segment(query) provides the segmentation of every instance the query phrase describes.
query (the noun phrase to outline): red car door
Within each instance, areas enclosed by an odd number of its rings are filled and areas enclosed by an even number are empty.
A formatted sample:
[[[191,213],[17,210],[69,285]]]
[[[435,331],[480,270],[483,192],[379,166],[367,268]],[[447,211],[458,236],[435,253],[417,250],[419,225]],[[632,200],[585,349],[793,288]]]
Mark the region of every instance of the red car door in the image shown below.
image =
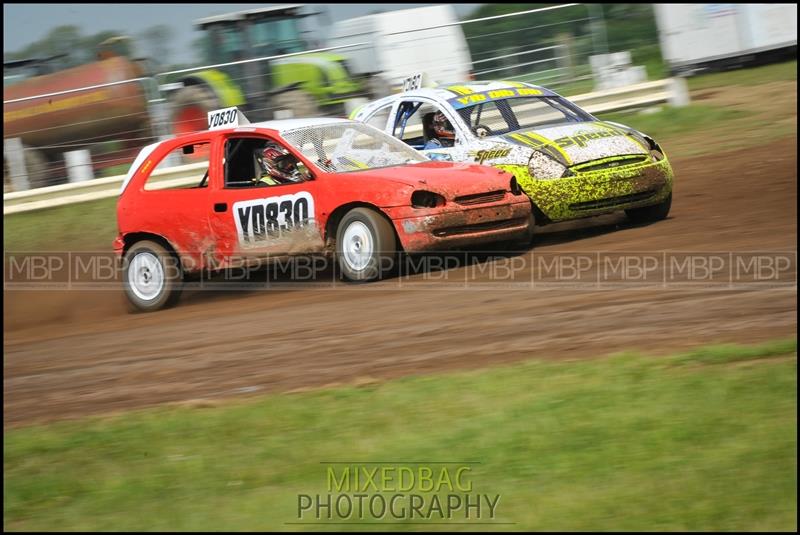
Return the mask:
[[[210,227],[214,237],[216,260],[224,265],[242,257],[278,256],[322,251],[324,244],[320,232],[316,225],[319,184],[313,178],[301,180],[295,183],[261,182],[256,175],[260,172],[255,155],[264,150],[262,144],[280,144],[289,153],[293,153],[281,143],[262,134],[234,134],[218,137],[214,150],[219,155],[210,175],[209,209]]]

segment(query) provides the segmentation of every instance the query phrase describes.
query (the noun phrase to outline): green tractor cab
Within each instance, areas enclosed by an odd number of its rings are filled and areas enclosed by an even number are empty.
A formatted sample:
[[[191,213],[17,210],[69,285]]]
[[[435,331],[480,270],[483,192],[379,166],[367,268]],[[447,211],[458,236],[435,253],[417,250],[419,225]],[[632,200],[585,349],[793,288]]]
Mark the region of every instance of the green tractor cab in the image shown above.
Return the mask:
[[[254,9],[205,18],[195,22],[196,27],[205,32],[205,62],[219,67],[188,74],[170,81],[179,83],[180,88],[172,93],[170,99],[173,111],[173,131],[178,134],[205,129],[208,112],[220,108],[239,106],[255,121],[268,120],[276,117],[275,110],[290,110],[294,116],[318,115],[322,113],[342,115],[345,100],[363,92],[361,85],[348,73],[344,56],[328,53],[299,54],[309,48],[301,37],[300,20],[316,13],[301,13],[303,5],[284,6]],[[274,57],[270,60],[248,61],[264,57]]]

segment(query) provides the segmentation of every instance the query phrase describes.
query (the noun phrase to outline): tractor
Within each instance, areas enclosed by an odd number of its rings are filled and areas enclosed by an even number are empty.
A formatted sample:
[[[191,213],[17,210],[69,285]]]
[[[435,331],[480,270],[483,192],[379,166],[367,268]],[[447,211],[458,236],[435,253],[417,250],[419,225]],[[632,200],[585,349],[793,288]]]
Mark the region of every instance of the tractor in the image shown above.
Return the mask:
[[[178,88],[168,93],[172,111],[172,132],[178,134],[206,129],[208,111],[238,105],[254,122],[287,116],[344,115],[344,104],[347,99],[359,96],[367,96],[362,83],[354,79],[349,72],[343,55],[328,53],[290,54],[303,52],[309,48],[301,36],[299,20],[318,13],[301,13],[303,5],[284,6],[254,9],[205,18],[195,21],[195,27],[204,32],[205,52],[204,62],[215,67],[168,78],[162,88]],[[273,57],[262,61],[245,61],[263,57]]]

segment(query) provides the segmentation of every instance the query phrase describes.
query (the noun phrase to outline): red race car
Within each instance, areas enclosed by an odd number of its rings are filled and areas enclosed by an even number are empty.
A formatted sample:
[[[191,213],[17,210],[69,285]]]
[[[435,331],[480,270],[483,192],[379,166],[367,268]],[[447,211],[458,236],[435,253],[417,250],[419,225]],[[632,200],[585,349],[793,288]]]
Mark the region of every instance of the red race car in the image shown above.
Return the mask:
[[[531,232],[531,205],[512,175],[491,167],[431,161],[407,145],[366,124],[342,119],[294,119],[251,124],[234,108],[209,113],[211,129],[149,145],[142,150],[127,175],[117,206],[118,234],[113,247],[122,262],[124,288],[131,303],[140,310],[154,310],[177,301],[186,273],[227,268],[244,259],[284,258],[298,254],[334,253],[344,278],[360,282],[380,278],[397,251],[415,252],[439,250],[494,241],[527,239]]]

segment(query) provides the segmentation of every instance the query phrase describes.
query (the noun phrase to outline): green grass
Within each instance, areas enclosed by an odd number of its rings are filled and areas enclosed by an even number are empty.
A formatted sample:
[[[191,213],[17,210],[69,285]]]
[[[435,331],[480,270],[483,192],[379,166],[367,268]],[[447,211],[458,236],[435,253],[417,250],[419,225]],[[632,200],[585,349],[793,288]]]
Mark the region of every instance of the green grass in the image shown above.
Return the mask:
[[[714,73],[702,74],[687,78],[689,90],[699,90],[717,87],[742,86],[752,86],[775,81],[797,80],[797,61],[784,62],[761,66]],[[669,73],[661,58],[658,45],[653,45],[632,50],[632,64],[645,66],[648,80],[658,80],[669,77]],[[565,96],[571,96],[592,91],[594,86],[592,79],[575,82],[567,82],[552,86],[554,90]]]
[[[572,82],[567,82],[552,86],[552,89],[562,96],[568,97],[592,92],[594,88],[594,80],[589,79]],[[546,84],[543,85],[546,87],[551,87]]]
[[[126,163],[108,167],[103,169],[98,173],[100,177],[110,177],[114,176],[125,175],[128,171],[130,167],[130,163]]]
[[[752,347],[730,346],[704,348],[681,355],[657,358],[628,354],[577,362],[529,362],[479,371],[406,378],[364,387],[349,387],[239,400],[208,408],[168,407],[9,430],[4,435],[4,528],[14,530],[282,530],[295,528],[298,494],[327,494],[325,461],[477,461],[471,471],[472,493],[501,494],[495,521],[515,524],[487,529],[545,530],[795,530],[797,525],[797,392],[796,339]],[[348,529],[354,526],[324,525],[318,529]],[[407,525],[407,529],[428,529],[432,526]],[[451,524],[447,529],[475,529]]]
[[[770,82],[793,80],[797,80],[797,60],[755,67],[734,70],[726,72],[713,73],[695,76],[687,79],[688,85],[690,90],[706,89],[716,87],[726,87],[734,85],[752,86]]]
[[[747,111],[728,109],[720,107],[697,104],[691,104],[681,108],[664,107],[655,112],[648,113],[636,112],[624,112],[601,114],[599,118],[619,122],[630,126],[648,134],[659,140],[713,127],[718,127],[735,120],[746,118],[751,115]]]
[[[9,252],[38,251],[110,251],[117,233],[116,220],[116,197],[12,215],[4,216],[4,251]]]
[[[699,363],[704,364],[724,364],[750,360],[754,360],[788,354],[796,352],[797,348],[796,340],[779,340],[766,345],[746,347],[734,344],[707,346],[701,347],[673,358],[673,362],[683,364]]]

